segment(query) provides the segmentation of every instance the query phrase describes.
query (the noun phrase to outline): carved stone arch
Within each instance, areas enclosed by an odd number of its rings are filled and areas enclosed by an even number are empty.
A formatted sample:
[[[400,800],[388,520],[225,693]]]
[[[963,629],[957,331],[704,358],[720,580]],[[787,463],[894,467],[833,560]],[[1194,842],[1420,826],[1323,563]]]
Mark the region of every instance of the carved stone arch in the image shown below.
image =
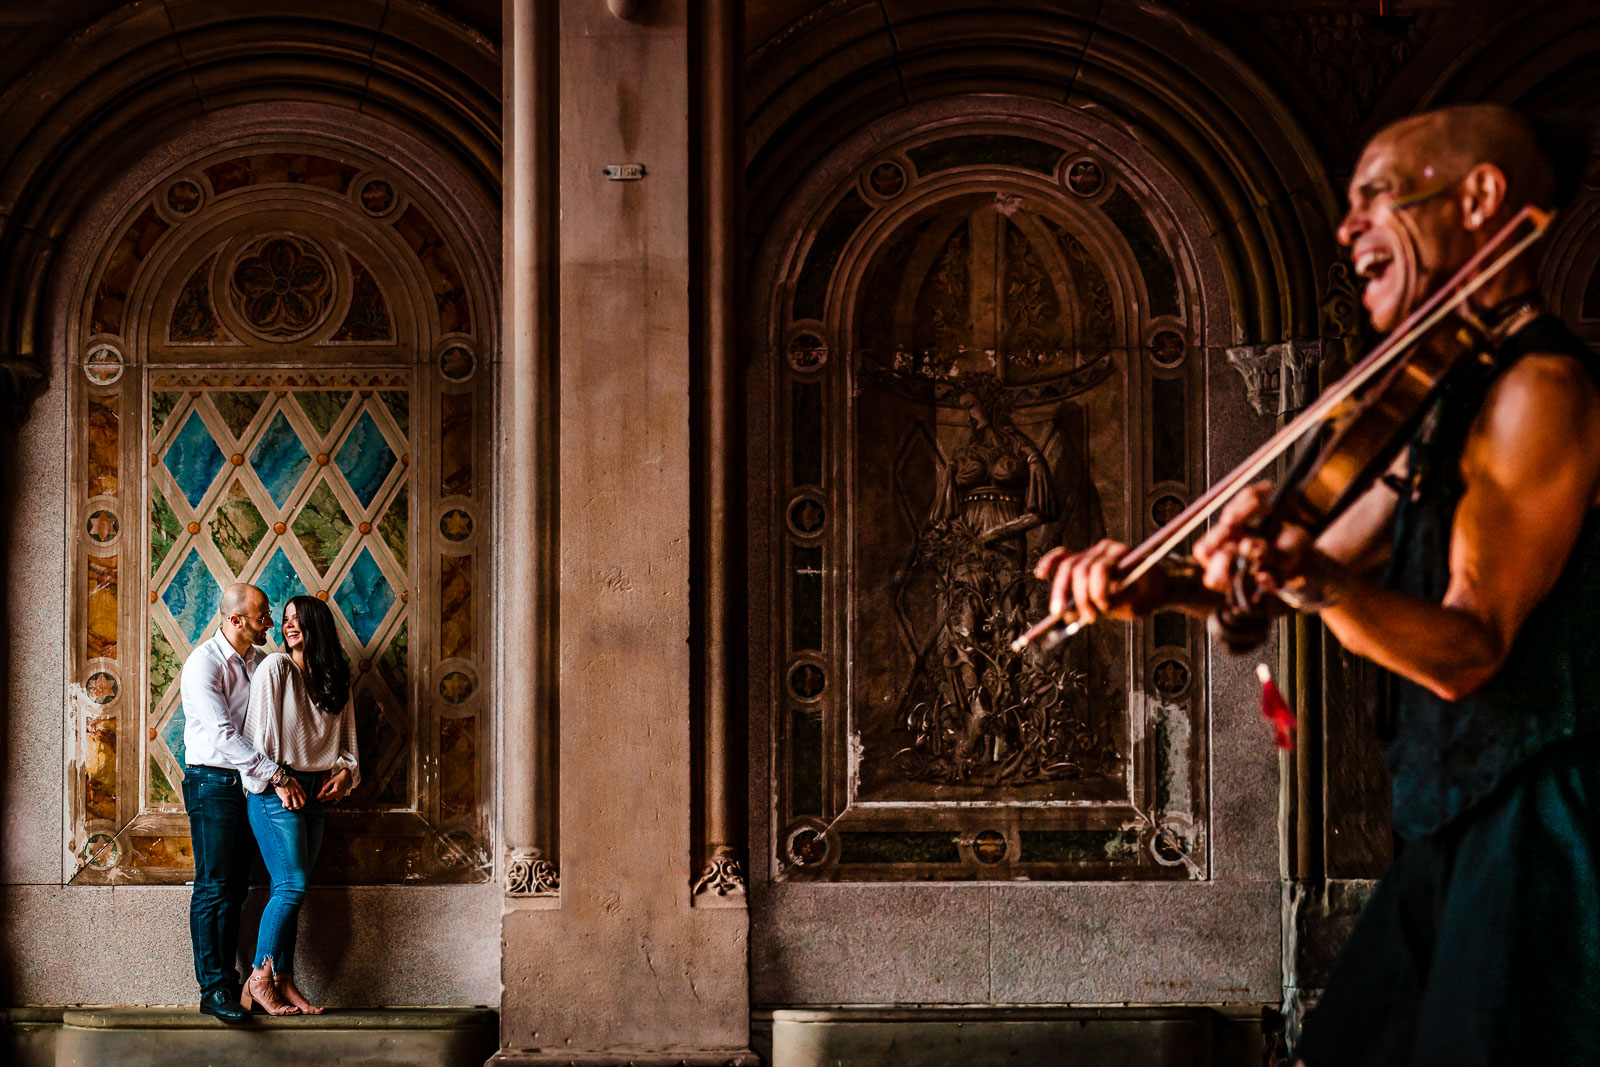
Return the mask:
[[[1593,346],[1600,346],[1600,188],[1588,184],[1556,223],[1540,273],[1541,288],[1551,309],[1585,341]]]
[[[1588,158],[1571,161],[1585,170],[1575,196],[1554,221],[1540,273],[1541,288],[1550,307],[1589,344],[1600,344],[1600,128],[1593,119],[1600,104],[1600,66],[1594,63],[1592,42],[1600,28],[1600,14],[1589,4],[1542,4],[1508,9],[1498,20],[1464,40],[1451,61],[1422,92],[1422,107],[1440,106],[1460,102],[1496,102],[1568,124],[1567,136],[1582,143]]]
[[[413,359],[440,330],[434,316],[432,287],[419,261],[391,226],[376,225],[351,202],[354,191],[342,194],[280,186],[247,191],[211,212],[202,207],[161,249],[160,256],[141,271],[138,288],[127,295],[129,308],[139,309],[128,328],[131,338],[155,359],[193,361],[202,342],[175,336],[174,320],[183,304],[199,300],[217,320],[215,344],[227,346],[276,345],[274,338],[256,336],[240,321],[235,276],[242,255],[270,234],[313,241],[328,267],[330,288],[337,299],[308,335],[293,338],[304,348],[399,349],[395,351],[323,352],[324,357],[343,359]],[[374,316],[381,328],[365,332],[351,329],[352,313],[363,296],[372,298]],[[257,155],[286,155],[287,145],[254,148]],[[236,152],[223,152],[224,159],[210,162],[226,164],[239,157]],[[187,171],[204,171],[205,160]],[[170,185],[190,180],[180,175]]]
[[[794,193],[796,182],[856,131],[916,102],[986,93],[1060,103],[1120,127],[1188,191],[1214,239],[1236,334],[1222,343],[1316,336],[1319,262],[1331,252],[1338,203],[1318,154],[1272,86],[1202,28],[1169,9],[1095,5],[1081,10],[997,11],[983,4],[947,3],[887,12],[877,4],[841,2],[814,9],[755,46],[746,58],[750,105],[747,122],[751,231],[759,240]]]
[[[755,255],[756,334],[763,342],[752,407],[770,414],[752,447],[759,484],[771,486],[762,540],[771,546],[773,568],[751,599],[771,606],[751,660],[768,666],[761,688],[775,728],[770,827],[769,876],[781,880],[1205,878],[1208,861],[1204,636],[1175,614],[1139,632],[1099,629],[1058,662],[1002,649],[1043,607],[1025,573],[1047,543],[1083,547],[1104,534],[1139,541],[1204,486],[1203,419],[1207,355],[1234,333],[1220,262],[1203,216],[1182,184],[1126,133],[1081,112],[1024,98],[945,99],[903,110],[850,136],[797,183]],[[929,307],[923,294],[941,284],[956,294],[949,309]],[[1029,316],[1055,331],[1018,332],[1015,323]],[[1092,272],[1101,290],[1091,301],[1078,283]],[[952,331],[927,333],[929,320],[957,323]],[[1093,338],[1084,324],[1094,315],[1105,325]]]
[[[182,723],[174,676],[186,652],[214,632],[216,591],[234,579],[261,585],[279,612],[288,596],[304,591],[329,602],[355,673],[354,694],[364,781],[345,811],[330,814],[327,880],[349,883],[486,882],[494,868],[492,557],[495,367],[498,361],[498,215],[473,193],[461,160],[439,155],[401,129],[326,105],[225,108],[132,163],[65,234],[51,291],[53,366],[67,372],[69,501],[68,810],[66,877],[75,882],[180,882],[193,876],[181,799]],[[174,307],[191,296],[213,318],[211,344],[173,336]]]
[[[1107,285],[1114,344],[1137,345],[1140,331],[1127,314],[1128,307],[1146,304],[1143,277],[1125,240],[1103,214],[1063,196],[1060,177],[992,167],[976,167],[953,174],[936,174],[913,182],[903,198],[881,210],[858,230],[840,257],[825,320],[845,348],[861,348],[862,291],[881,261],[906,234],[916,230],[915,247],[895,263],[899,298],[893,303],[894,327],[909,337],[915,291],[935,258],[971,211],[985,211],[1002,215],[1051,269],[1047,272],[1063,312],[1072,319],[1065,332],[1077,346],[1083,347],[1082,324],[1075,315],[1077,298],[1068,288],[1082,270],[1043,227],[1053,226],[1096,255],[1095,266]],[[919,130],[911,140],[926,142],[941,140],[939,131]],[[874,128],[874,137],[889,136],[885,128]],[[1192,289],[1192,271],[1186,271],[1186,281]]]
[[[0,370],[9,375],[18,416],[40,384],[51,325],[48,294],[65,238],[94,199],[122,182],[127,167],[172,137],[209,127],[207,116],[256,101],[272,101],[280,110],[312,105],[334,113],[365,114],[388,125],[434,158],[453,160],[463,197],[486,206],[498,204],[500,66],[493,44],[442,11],[412,0],[358,0],[310,14],[275,15],[242,8],[199,3],[127,4],[64,42],[11,88],[9,120],[13,149],[0,171],[0,272],[9,282],[0,292]]]

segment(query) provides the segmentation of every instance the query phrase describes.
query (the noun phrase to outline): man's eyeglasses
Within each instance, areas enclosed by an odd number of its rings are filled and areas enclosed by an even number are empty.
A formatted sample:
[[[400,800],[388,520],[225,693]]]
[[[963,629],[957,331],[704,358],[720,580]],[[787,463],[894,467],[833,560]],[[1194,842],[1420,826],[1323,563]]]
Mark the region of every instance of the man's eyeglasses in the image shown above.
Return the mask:
[[[270,612],[254,616],[235,614],[229,617],[233,619],[244,619],[253,621],[259,625],[271,624],[273,618]]]

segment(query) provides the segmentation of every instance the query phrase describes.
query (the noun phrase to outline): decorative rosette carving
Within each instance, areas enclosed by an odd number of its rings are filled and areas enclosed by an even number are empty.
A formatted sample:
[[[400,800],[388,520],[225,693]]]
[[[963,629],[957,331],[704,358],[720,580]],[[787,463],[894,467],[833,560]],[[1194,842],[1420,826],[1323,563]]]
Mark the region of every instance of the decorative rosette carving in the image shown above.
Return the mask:
[[[280,234],[264,237],[247,248],[234,267],[230,281],[230,296],[243,324],[263,338],[276,341],[294,340],[311,332],[326,318],[334,303],[334,272],[327,254],[313,242],[301,237]]]

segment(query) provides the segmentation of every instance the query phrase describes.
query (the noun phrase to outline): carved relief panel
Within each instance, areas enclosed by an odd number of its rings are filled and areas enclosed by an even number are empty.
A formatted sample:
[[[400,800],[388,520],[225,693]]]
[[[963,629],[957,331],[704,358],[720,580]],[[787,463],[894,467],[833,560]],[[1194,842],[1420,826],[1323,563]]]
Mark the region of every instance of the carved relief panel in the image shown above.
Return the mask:
[[[1157,199],[1110,152],[1052,129],[973,123],[926,130],[837,165],[785,248],[767,324],[772,413],[765,450],[771,494],[772,876],[780,880],[1197,878],[1207,876],[1203,633],[1186,617],[1164,612],[1145,624],[1095,626],[1056,654],[1010,652],[1010,641],[1044,612],[1046,592],[1030,570],[1049,547],[1083,548],[1106,536],[1137,542],[1181,509],[1201,486],[1202,375],[1190,352],[1201,332],[1192,270]]]
[[[193,857],[183,805],[184,725],[178,675],[189,652],[216,632],[221,589],[237,580],[258,585],[278,616],[291,596],[310,593],[330,604],[351,666],[363,782],[331,815],[319,878],[347,883],[483,881],[490,863],[486,611],[489,565],[478,531],[489,514],[490,378],[476,370],[486,357],[485,301],[424,193],[372,162],[334,151],[265,147],[194,162],[162,181],[131,208],[85,284],[73,337],[80,361],[73,382],[74,553],[69,866],[76,882],[182,882],[192,877]]]

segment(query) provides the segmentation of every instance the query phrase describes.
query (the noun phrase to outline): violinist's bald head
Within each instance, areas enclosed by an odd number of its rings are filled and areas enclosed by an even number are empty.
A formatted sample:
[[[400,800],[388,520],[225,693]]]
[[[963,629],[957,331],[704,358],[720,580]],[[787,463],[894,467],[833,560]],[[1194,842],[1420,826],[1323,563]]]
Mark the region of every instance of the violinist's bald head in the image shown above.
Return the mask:
[[[1407,169],[1420,188],[1457,181],[1480,163],[1498,168],[1506,178],[1506,206],[1508,215],[1528,204],[1543,207],[1553,206],[1556,183],[1554,169],[1533,126],[1523,115],[1507,107],[1486,104],[1451,107],[1423,113],[1392,124],[1374,136],[1363,155],[1363,161],[1376,152],[1392,153],[1396,162]]]

